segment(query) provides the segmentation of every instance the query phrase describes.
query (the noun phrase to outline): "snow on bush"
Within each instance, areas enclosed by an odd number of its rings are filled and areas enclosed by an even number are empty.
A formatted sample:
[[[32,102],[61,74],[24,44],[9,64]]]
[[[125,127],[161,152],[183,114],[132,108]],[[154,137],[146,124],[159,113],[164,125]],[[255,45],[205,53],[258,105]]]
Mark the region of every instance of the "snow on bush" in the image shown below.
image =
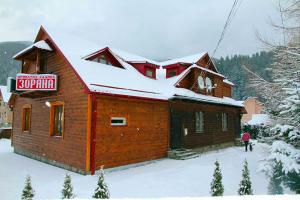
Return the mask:
[[[267,172],[271,172],[273,167],[274,167],[274,163],[279,163],[279,161],[282,165],[282,171],[286,174],[292,172],[300,173],[300,150],[296,149],[291,145],[283,141],[275,141],[270,148],[270,156],[267,157],[264,163],[260,166],[260,170]]]

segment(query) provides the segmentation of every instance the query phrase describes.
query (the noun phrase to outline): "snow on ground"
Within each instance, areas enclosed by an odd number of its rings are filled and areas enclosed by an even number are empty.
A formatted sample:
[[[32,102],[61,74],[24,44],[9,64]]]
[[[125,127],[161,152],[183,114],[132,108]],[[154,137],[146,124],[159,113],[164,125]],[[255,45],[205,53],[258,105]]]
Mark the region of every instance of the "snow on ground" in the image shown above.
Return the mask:
[[[244,147],[233,147],[217,151],[206,153],[197,158],[183,161],[167,159],[162,159],[145,165],[117,171],[105,172],[105,180],[109,187],[111,195],[114,198],[179,197],[190,197],[209,196],[210,187],[216,158],[220,162],[225,190],[225,195],[237,195],[238,185],[240,181],[244,159],[248,160],[254,194],[267,194],[267,189],[268,181],[264,173],[257,171],[260,160],[269,155],[267,145],[256,144],[253,152],[244,152]],[[66,173],[71,174],[74,191],[78,198],[91,198],[97,182],[97,176],[86,176],[74,173],[22,156],[13,153],[13,150],[10,145],[10,140],[0,139],[0,189],[1,199],[19,199],[24,185],[25,178],[27,174],[31,175],[33,187],[36,194],[36,199],[46,199],[59,198],[62,187],[64,177]]]

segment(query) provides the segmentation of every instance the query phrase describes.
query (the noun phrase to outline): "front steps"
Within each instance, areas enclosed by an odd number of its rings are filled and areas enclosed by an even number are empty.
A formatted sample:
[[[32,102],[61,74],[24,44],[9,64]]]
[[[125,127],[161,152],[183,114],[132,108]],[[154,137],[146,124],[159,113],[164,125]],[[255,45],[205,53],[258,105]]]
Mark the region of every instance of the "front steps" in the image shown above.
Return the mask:
[[[199,157],[199,154],[190,149],[176,149],[172,150],[169,150],[168,153],[168,158],[179,160],[185,160],[193,158]]]

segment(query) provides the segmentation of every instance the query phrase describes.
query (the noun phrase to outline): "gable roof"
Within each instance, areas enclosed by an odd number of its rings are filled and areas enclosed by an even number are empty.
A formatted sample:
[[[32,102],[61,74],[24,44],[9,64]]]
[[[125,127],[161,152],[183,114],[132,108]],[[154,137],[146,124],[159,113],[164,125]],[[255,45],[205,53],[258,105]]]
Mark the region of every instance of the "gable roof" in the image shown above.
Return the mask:
[[[7,91],[7,86],[0,86],[0,90],[2,97],[2,98],[5,103],[9,103],[8,102],[11,96],[11,93]]]
[[[143,98],[167,101],[169,99],[180,96],[188,97],[202,101],[208,102],[212,102],[210,97],[204,95],[200,95],[182,88],[176,88],[173,83],[186,73],[176,77],[165,79],[165,69],[161,68],[157,69],[157,80],[142,75],[131,65],[126,62],[147,62],[159,65],[160,66],[167,62],[158,62],[120,50],[113,48],[102,46],[73,35],[66,35],[59,32],[41,27],[35,42],[39,42],[39,36],[43,32],[49,36],[53,45],[63,56],[70,65],[79,79],[84,84],[86,91],[110,95],[115,95],[122,96]],[[108,48],[111,52],[124,68],[124,69],[86,60],[84,58],[97,52],[104,48]],[[196,62],[202,57],[198,57],[208,53],[202,53],[201,55],[197,54],[179,60]],[[213,103],[216,103],[232,105],[232,101],[230,104],[222,98],[214,97]],[[186,72],[194,67],[214,73],[219,74],[208,69],[200,67],[196,65],[191,65],[186,71]],[[241,106],[238,103],[234,106]]]
[[[21,51],[14,55],[13,58],[15,59],[34,49],[41,49],[49,51],[52,51],[52,48],[43,40],[41,40],[33,44]]]

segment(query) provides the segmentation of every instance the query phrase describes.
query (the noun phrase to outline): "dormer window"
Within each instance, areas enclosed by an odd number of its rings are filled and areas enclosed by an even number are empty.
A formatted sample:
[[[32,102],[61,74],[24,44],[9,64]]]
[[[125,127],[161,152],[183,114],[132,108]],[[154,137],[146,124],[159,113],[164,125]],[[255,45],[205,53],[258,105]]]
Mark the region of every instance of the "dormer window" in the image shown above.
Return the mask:
[[[177,70],[175,69],[170,69],[172,70],[168,70],[168,77],[173,77],[177,75]]]
[[[107,64],[107,60],[105,56],[103,55],[102,55],[98,58],[98,62],[103,64]]]
[[[154,70],[149,68],[146,68],[146,73],[145,73],[147,77],[154,78]]]
[[[180,74],[190,66],[190,64],[178,63],[173,63],[175,64],[172,64],[168,65],[162,67],[165,69],[166,69],[166,78],[168,78],[176,76]]]
[[[100,56],[93,59],[92,61],[107,65],[112,65],[110,61],[108,60],[104,54],[100,55]]]

